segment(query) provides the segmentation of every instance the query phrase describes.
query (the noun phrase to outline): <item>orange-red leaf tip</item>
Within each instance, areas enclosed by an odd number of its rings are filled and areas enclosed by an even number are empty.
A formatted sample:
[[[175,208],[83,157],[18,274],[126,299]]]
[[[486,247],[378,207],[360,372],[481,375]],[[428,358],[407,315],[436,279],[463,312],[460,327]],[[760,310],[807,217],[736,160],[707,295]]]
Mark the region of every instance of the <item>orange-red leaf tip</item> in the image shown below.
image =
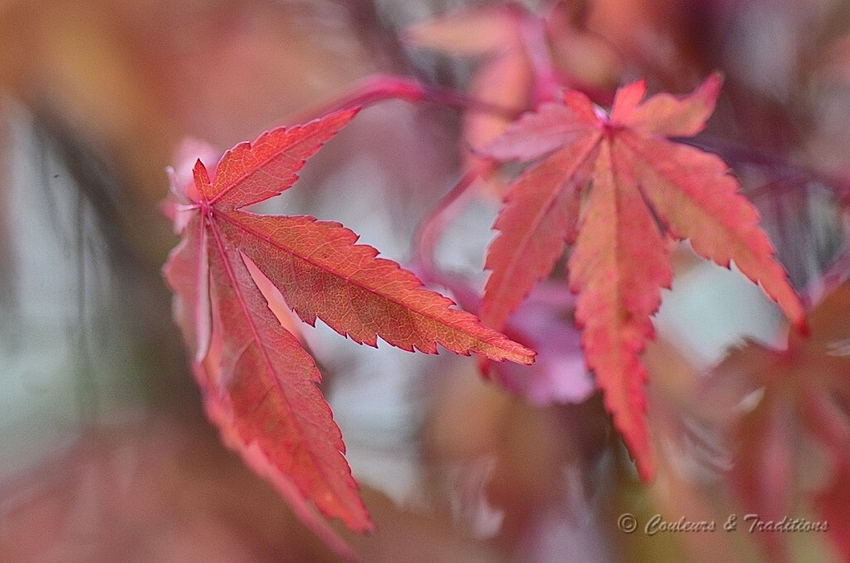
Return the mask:
[[[643,414],[639,419],[635,420],[630,427],[620,427],[615,412],[615,417],[615,427],[622,437],[631,458],[635,464],[638,475],[642,482],[649,483],[654,479],[656,471],[656,464],[654,454],[650,442],[646,420]],[[625,422],[620,419],[619,422]]]
[[[531,365],[535,360],[537,352],[505,337],[503,341],[489,346],[478,349],[471,349],[471,351],[476,353],[491,360],[500,362],[509,361],[519,364],[526,365]]]
[[[720,70],[715,70],[708,76],[698,88],[698,89],[703,95],[704,99],[708,100],[713,104],[719,96],[721,90],[726,77]]]
[[[704,82],[704,84],[709,84],[713,87],[711,88],[715,88],[719,91],[723,84],[725,80],[725,74],[722,70],[716,69],[708,76]]]
[[[529,365],[533,364],[537,356],[537,352],[524,346],[520,346],[520,355],[516,357],[518,359],[508,358],[512,361],[525,365]]]
[[[805,337],[808,336],[809,330],[806,309],[796,293],[791,289],[793,300],[779,302],[780,307],[785,314],[794,330],[801,336]]]

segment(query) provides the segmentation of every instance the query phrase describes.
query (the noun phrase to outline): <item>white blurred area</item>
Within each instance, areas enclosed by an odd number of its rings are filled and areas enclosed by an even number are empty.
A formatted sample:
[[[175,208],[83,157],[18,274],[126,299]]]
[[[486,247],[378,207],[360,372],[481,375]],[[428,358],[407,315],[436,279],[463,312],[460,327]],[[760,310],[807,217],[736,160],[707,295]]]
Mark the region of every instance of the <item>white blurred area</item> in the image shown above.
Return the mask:
[[[126,414],[139,399],[139,382],[133,380],[135,358],[127,321],[116,301],[123,296],[110,264],[109,252],[92,205],[57,157],[47,132],[37,130],[31,114],[9,98],[2,100],[0,115],[5,178],[0,193],[5,273],[0,278],[4,300],[0,305],[0,463],[0,477],[26,470],[47,453],[54,453],[75,439],[84,425],[108,421],[117,409]]]
[[[781,346],[786,323],[782,314],[758,286],[747,279],[736,269],[723,268],[696,256],[687,244],[683,244],[678,251],[687,257],[688,267],[675,276],[671,290],[662,290],[662,305],[653,320],[659,336],[667,339],[679,347],[682,354],[690,360],[698,371],[704,372],[722,359],[730,347],[742,344],[745,339],[756,340],[770,345]]]

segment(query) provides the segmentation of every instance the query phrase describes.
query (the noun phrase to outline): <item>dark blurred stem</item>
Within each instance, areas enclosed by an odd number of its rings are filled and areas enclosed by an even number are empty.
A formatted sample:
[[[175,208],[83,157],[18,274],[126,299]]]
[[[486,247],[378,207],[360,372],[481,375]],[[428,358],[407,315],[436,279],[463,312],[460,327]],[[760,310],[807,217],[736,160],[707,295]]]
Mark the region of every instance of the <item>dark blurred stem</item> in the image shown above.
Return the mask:
[[[522,19],[521,35],[525,50],[533,69],[534,80],[533,103],[535,107],[542,103],[554,100],[562,88],[557,78],[546,37],[546,33],[543,21],[537,17],[527,17]]]
[[[75,393],[81,422],[86,423],[94,421],[98,414],[98,405],[97,388],[94,378],[89,349],[88,330],[90,321],[87,317],[87,296],[85,222],[86,207],[85,196],[82,191],[78,191],[75,206],[75,244],[77,248],[77,258],[76,262],[77,270],[77,324],[75,328],[77,337],[77,350],[74,369],[75,373]]]
[[[769,170],[775,178],[799,178],[798,182],[791,182],[792,186],[803,188],[811,181],[820,183],[832,190],[836,197],[844,201],[850,200],[850,181],[846,177],[827,174],[816,170],[793,164],[785,157],[719,138],[703,134],[692,138],[673,138],[674,141],[717,154],[731,167],[750,165]],[[760,191],[775,188],[778,184],[774,182],[769,182],[763,186],[747,192],[750,197],[754,197]],[[782,188],[787,187],[788,182],[781,184]]]
[[[411,78],[385,74],[376,74],[366,78],[347,91],[335,98],[305,110],[289,118],[288,123],[304,123],[332,112],[368,106],[385,100],[401,100],[413,103],[429,102],[456,108],[496,115],[511,119],[518,117],[522,110],[513,108],[507,108],[474,99],[449,89],[433,86]]]

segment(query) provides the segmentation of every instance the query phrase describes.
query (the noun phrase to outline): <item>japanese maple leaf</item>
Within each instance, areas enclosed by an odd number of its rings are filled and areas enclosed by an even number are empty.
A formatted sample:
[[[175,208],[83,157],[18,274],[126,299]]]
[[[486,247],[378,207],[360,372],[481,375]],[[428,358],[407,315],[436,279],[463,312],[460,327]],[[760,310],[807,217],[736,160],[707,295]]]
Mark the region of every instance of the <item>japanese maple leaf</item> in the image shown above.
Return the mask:
[[[791,332],[786,350],[775,350],[751,341],[733,351],[714,369],[703,390],[704,399],[709,406],[718,405],[718,399],[734,407],[758,397],[758,403],[733,419],[732,432],[735,442],[735,462],[729,479],[746,510],[764,521],[777,521],[803,516],[797,513],[801,482],[814,445],[826,453],[828,468],[826,483],[814,497],[814,507],[828,526],[827,530],[846,558],[850,558],[850,511],[846,480],[850,473],[850,324],[846,321],[850,313],[850,283],[845,282],[826,295],[809,316],[810,335],[806,340]],[[786,533],[758,533],[773,561],[787,559]],[[733,401],[720,399],[725,395],[730,396]]]
[[[664,93],[645,99],[646,87],[642,80],[617,90],[610,115],[599,110],[582,92],[565,91],[562,103],[548,103],[521,118],[481,151],[498,160],[540,160],[520,174],[509,188],[494,227],[500,232],[487,251],[486,267],[492,271],[485,288],[480,318],[498,330],[538,280],[548,277],[568,242],[573,247],[568,263],[570,289],[578,294],[575,317],[582,330],[582,345],[588,367],[594,371],[598,386],[605,392],[605,402],[644,479],[653,475],[653,459],[645,421],[644,383],[647,376],[639,355],[654,332],[650,317],[660,307],[660,289],[670,285],[672,276],[665,234],[677,240],[689,239],[696,253],[727,268],[732,263],[751,280],[756,281],[795,323],[804,324],[804,310],[781,265],[774,260],[772,245],[758,225],[758,212],[738,191],[740,187],[720,158],[664,138],[696,135],[711,114],[723,80],[715,73],[691,94],[681,100]]]
[[[219,426],[226,442],[255,470],[270,480],[309,526],[339,549],[340,543],[323,521],[313,515],[308,499],[327,517],[338,517],[352,530],[363,532],[373,528],[343,454],[345,447],[330,410],[316,385],[321,379],[313,359],[273,311],[283,301],[304,321],[313,324],[317,318],[357,342],[376,346],[378,337],[402,349],[436,353],[438,344],[455,353],[478,353],[492,359],[530,363],[534,353],[481,324],[475,316],[451,307],[451,300],[423,288],[416,277],[389,260],[378,258],[374,248],[356,244],[357,235],[337,223],[320,221],[308,216],[275,216],[252,213],[244,208],[273,197],[292,186],[306,160],[353,118],[355,110],[335,113],[302,126],[275,129],[260,136],[253,144],[241,143],[222,156],[211,177],[201,160],[194,165],[192,182],[175,185],[172,213],[182,240],[170,255],[163,272],[175,295],[175,318],[193,355],[193,370],[204,393],[208,416]]]

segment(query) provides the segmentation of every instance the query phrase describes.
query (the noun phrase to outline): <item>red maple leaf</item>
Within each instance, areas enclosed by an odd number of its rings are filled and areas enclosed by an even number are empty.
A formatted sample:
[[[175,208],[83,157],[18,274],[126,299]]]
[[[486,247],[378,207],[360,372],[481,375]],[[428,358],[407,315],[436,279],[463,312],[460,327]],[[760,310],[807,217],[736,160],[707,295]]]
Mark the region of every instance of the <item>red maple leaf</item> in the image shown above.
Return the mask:
[[[659,309],[661,288],[670,286],[672,275],[665,236],[679,240],[688,239],[698,254],[728,268],[732,262],[750,279],[758,282],[794,323],[804,324],[804,310],[781,265],[774,260],[772,245],[758,225],[758,212],[738,191],[740,186],[719,157],[664,138],[696,135],[712,112],[723,80],[715,73],[690,95],[680,99],[664,93],[645,99],[646,87],[641,80],[617,90],[610,115],[595,106],[582,92],[565,91],[562,103],[548,103],[524,116],[481,150],[495,160],[539,160],[519,175],[509,188],[494,227],[500,232],[489,248],[485,266],[492,271],[485,288],[480,318],[499,330],[538,280],[548,277],[568,242],[573,248],[567,265],[571,290],[578,293],[575,316],[583,330],[582,343],[588,367],[594,371],[598,386],[605,391],[605,404],[636,461],[640,475],[648,480],[655,469],[644,416],[646,407],[643,386],[647,376],[639,356],[654,331],[650,316]]]
[[[731,424],[734,441],[734,465],[729,479],[746,510],[764,522],[785,522],[791,526],[799,516],[800,483],[811,480],[813,450],[825,452],[828,466],[826,482],[814,496],[813,503],[820,519],[809,519],[809,523],[823,527],[837,544],[845,558],[850,558],[850,511],[846,480],[850,474],[850,326],[846,321],[850,312],[850,284],[845,282],[834,289],[819,303],[808,317],[810,333],[806,340],[791,332],[786,350],[775,350],[751,341],[731,352],[714,370],[703,389],[704,401],[717,409],[722,403],[741,414],[733,418]],[[788,534],[758,533],[773,561],[786,560],[788,555],[786,541]],[[742,413],[740,405],[752,405]],[[752,407],[754,396],[759,401]]]
[[[478,353],[492,359],[531,363],[534,353],[481,324],[475,316],[451,307],[453,303],[441,295],[424,289],[418,279],[394,262],[378,257],[373,247],[355,244],[358,236],[338,223],[320,221],[308,216],[278,216],[255,214],[243,208],[276,196],[293,185],[304,162],[353,118],[356,110],[335,113],[302,126],[275,129],[260,136],[253,144],[241,143],[223,155],[211,179],[202,161],[195,163],[192,182],[176,186],[172,214],[183,239],[170,255],[163,272],[175,294],[175,318],[193,355],[193,370],[204,393],[207,412],[230,446],[237,450],[253,469],[269,479],[308,524],[341,552],[346,550],[323,520],[313,514],[308,499],[326,516],[339,518],[352,530],[364,532],[373,528],[344,457],[342,436],[316,384],[321,380],[314,361],[273,311],[282,300],[310,325],[318,318],[355,341],[376,346],[378,337],[402,349],[436,353],[438,344],[455,353]]]

